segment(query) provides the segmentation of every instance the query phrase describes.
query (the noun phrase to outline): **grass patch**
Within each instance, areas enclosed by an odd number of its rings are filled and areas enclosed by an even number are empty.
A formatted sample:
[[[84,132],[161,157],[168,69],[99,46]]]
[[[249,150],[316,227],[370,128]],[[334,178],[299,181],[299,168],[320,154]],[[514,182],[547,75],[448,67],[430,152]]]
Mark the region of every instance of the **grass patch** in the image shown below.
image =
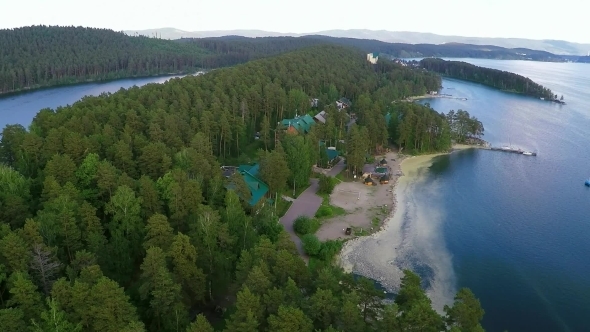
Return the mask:
[[[276,212],[280,219],[288,210],[292,203],[291,201],[288,201],[281,198],[279,198],[276,208]]]
[[[338,181],[334,178],[330,176],[327,176],[323,174],[319,176],[319,185],[318,192],[319,194],[323,194],[330,195],[333,191]]]
[[[316,218],[311,218],[304,216],[299,216],[294,222],[293,226],[294,230],[300,237],[311,234],[315,234],[321,225],[320,221]]]
[[[329,195],[323,194],[319,194],[320,197],[322,197],[322,203],[319,208],[315,215],[315,217],[321,220],[343,215],[345,215],[348,213],[343,208],[334,206],[330,204]]]
[[[337,182],[352,182],[358,180],[362,174],[362,171],[359,171],[357,175],[357,179],[354,178],[354,172],[351,171],[346,168],[334,177],[337,179]]]
[[[315,217],[319,219],[332,217],[334,213],[331,207],[329,206],[324,206],[322,205],[317,211],[315,215]]]
[[[293,188],[292,186],[283,190],[282,194],[288,197],[291,197],[295,199],[304,191],[309,187],[309,184],[306,185],[301,187],[296,187],[295,194],[293,197]]]
[[[379,227],[381,222],[380,218],[376,217],[375,216],[372,220],[372,225],[374,228],[378,228]]]
[[[359,227],[352,227],[353,235],[356,236],[365,236],[370,234],[371,233],[367,230],[363,228]]]

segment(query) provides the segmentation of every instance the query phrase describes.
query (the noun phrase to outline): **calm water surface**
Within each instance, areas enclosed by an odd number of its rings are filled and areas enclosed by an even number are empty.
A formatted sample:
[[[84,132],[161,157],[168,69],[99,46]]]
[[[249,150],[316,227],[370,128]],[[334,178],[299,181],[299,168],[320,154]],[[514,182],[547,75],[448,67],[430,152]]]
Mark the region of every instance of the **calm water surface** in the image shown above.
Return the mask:
[[[96,96],[104,92],[115,92],[122,88],[129,88],[133,86],[142,86],[149,83],[162,83],[172,78],[182,76],[162,76],[158,77],[152,77],[131,79],[127,79],[98,83],[91,83],[76,85],[51,88],[4,97],[0,96],[0,130],[4,128],[7,124],[21,124],[27,128],[38,111],[44,108],[50,108],[55,109],[60,106],[70,105],[88,95]]]
[[[523,74],[550,88],[559,95],[563,94],[568,104],[563,106],[530,98],[500,92],[480,85],[445,79],[443,92],[468,99],[464,101],[449,99],[426,100],[438,111],[465,109],[485,124],[485,139],[495,145],[510,145],[539,152],[537,158],[487,151],[465,151],[438,158],[431,168],[426,182],[417,184],[414,198],[433,201],[431,206],[440,206],[446,247],[451,254],[458,287],[470,287],[480,299],[485,310],[484,327],[489,331],[589,331],[590,325],[587,316],[590,312],[590,190],[583,185],[584,178],[590,177],[590,65],[465,59],[474,64]],[[169,77],[132,79],[47,89],[0,99],[0,127],[15,123],[28,126],[37,112],[44,107],[54,108],[71,104],[84,96],[116,91],[122,88],[166,81]]]
[[[524,75],[564,96],[567,106],[496,91],[476,84],[444,79],[442,92],[469,99],[465,101],[439,98],[425,101],[438,111],[464,109],[481,120],[485,127],[485,139],[496,146],[509,145],[539,152],[537,158],[490,151],[465,151],[438,158],[430,169],[429,181],[417,188],[424,200],[437,200],[442,209],[445,241],[452,258],[458,286],[471,288],[481,301],[485,310],[484,327],[490,331],[590,331],[590,191],[583,183],[590,175],[590,65],[465,59],[474,64],[518,73]],[[427,187],[433,186],[439,190],[435,195]]]

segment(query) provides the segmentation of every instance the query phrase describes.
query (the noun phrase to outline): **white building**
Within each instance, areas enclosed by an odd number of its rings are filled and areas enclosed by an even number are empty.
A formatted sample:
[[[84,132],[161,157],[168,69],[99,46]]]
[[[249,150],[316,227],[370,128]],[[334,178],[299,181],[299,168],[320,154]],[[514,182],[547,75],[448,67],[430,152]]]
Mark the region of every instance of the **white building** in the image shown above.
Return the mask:
[[[378,60],[378,53],[374,53],[376,52],[367,54],[367,61],[368,61],[373,64],[376,64]]]

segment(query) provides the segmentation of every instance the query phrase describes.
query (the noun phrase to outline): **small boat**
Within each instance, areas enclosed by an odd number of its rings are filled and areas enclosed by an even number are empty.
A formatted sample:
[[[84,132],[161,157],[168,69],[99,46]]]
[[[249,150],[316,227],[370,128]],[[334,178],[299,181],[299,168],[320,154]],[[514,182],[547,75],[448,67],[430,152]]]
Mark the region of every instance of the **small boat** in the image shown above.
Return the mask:
[[[521,154],[528,156],[536,156],[536,153],[535,152],[531,152],[525,151]]]
[[[590,187],[590,178],[586,180],[585,183],[586,186]]]

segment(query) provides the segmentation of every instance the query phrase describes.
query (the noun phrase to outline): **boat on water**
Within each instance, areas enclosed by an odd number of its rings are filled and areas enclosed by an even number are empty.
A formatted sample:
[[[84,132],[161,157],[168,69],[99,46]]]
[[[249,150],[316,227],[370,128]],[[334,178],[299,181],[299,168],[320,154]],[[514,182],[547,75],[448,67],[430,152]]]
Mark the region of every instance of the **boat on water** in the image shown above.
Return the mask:
[[[533,152],[528,152],[526,151],[522,153],[523,155],[532,156],[534,155]]]
[[[586,186],[590,187],[590,178],[586,180],[585,183]]]

